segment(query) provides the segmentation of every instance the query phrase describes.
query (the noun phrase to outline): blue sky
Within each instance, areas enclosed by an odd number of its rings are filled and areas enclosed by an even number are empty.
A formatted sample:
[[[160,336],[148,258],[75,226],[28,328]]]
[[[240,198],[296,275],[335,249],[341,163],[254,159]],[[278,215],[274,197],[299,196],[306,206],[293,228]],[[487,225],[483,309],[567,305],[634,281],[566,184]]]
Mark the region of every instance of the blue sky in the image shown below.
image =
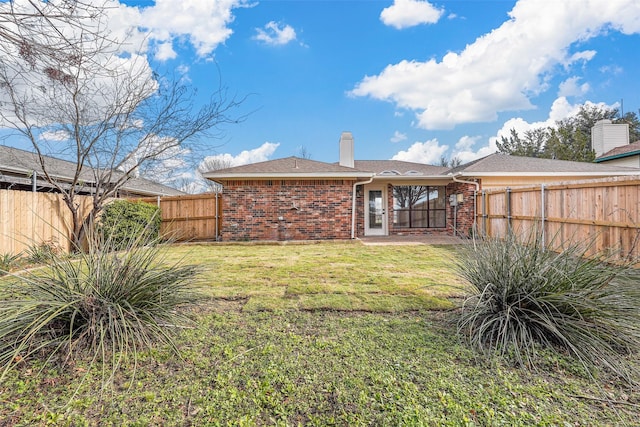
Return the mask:
[[[513,127],[522,131],[533,125],[549,124],[574,112],[577,105],[588,102],[618,105],[623,98],[626,111],[640,108],[638,48],[640,44],[640,2],[619,0],[594,1],[568,0],[562,2],[533,0],[453,1],[283,1],[267,0],[229,9],[233,18],[224,26],[232,32],[207,55],[195,56],[187,34],[173,44],[177,57],[161,62],[164,67],[186,67],[194,85],[206,90],[215,57],[225,83],[239,94],[252,94],[243,107],[252,113],[244,123],[227,128],[225,143],[210,154],[224,156],[235,164],[295,155],[302,145],[315,161],[337,161],[337,143],[342,130],[354,133],[357,159],[399,159],[436,163],[441,156],[457,156],[466,161],[495,151],[495,139]],[[152,2],[134,3],[154,8]]]
[[[249,95],[238,114],[250,113],[243,123],[225,128],[225,139],[212,142],[208,155],[223,158],[234,165],[296,155],[302,146],[314,160],[333,162],[338,160],[338,141],[342,130],[354,133],[356,159],[393,159],[437,164],[441,156],[469,161],[495,151],[495,139],[515,128],[519,131],[550,124],[575,112],[578,105],[588,102],[618,107],[623,99],[625,111],[640,109],[640,2],[636,0],[394,0],[375,1],[359,0],[256,0],[122,0],[113,2],[113,29],[137,26],[151,66],[156,70],[183,73],[203,95],[217,86],[217,70],[221,70],[223,83],[240,96]]]

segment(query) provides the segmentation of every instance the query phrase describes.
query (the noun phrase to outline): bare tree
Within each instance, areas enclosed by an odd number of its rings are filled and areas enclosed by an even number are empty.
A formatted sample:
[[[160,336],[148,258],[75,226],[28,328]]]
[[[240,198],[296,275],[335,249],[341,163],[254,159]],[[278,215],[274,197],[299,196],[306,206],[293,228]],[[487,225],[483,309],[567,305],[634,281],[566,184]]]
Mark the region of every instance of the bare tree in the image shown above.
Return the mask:
[[[198,167],[198,171],[203,174],[209,172],[229,168],[233,166],[231,159],[217,156],[209,156],[204,159]]]
[[[145,56],[134,51],[128,39],[118,39],[107,31],[107,6],[90,6],[78,1],[54,0],[43,3],[31,0],[1,4],[0,22],[0,123],[27,138],[36,153],[45,179],[61,193],[72,215],[72,241],[78,248],[86,230],[108,199],[116,195],[128,180],[158,166],[179,155],[193,152],[199,137],[217,138],[220,125],[238,122],[242,118],[233,118],[232,113],[243,101],[229,96],[228,89],[219,82],[217,88],[206,103],[196,109],[194,102],[196,92],[180,79],[160,77],[152,71]],[[64,184],[50,172],[46,157],[54,155],[76,162],[76,166]],[[78,194],[88,181],[92,182],[93,207],[90,215],[83,217],[79,209]],[[55,143],[50,143],[43,137],[56,135]]]
[[[311,159],[312,157],[312,155],[310,151],[303,145],[300,145],[297,150],[297,154],[300,158],[305,159]]]
[[[445,167],[453,168],[461,165],[462,163],[461,159],[459,157],[455,156],[450,159],[448,159],[443,155],[442,154],[439,161],[439,165]]]
[[[207,156],[198,166],[196,170],[197,182],[198,184],[195,189],[197,191],[201,191],[220,192],[222,189],[221,185],[213,181],[204,178],[204,173],[229,168],[233,166],[232,159],[218,156]],[[192,183],[188,183],[182,187],[183,191],[191,192],[193,185]]]

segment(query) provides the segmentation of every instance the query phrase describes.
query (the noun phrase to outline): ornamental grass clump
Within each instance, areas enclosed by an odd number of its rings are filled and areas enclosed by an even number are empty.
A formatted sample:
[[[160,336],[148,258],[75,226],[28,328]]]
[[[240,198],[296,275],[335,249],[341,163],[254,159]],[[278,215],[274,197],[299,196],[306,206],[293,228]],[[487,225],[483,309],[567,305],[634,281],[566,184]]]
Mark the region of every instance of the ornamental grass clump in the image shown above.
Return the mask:
[[[470,284],[471,293],[464,302],[458,322],[458,332],[466,337],[472,346],[483,353],[512,358],[521,366],[536,367],[536,349],[544,347],[566,352],[578,359],[589,372],[594,368],[604,367],[631,382],[637,376],[637,368],[626,362],[626,356],[640,351],[640,275],[638,271],[609,259],[584,256],[588,249],[588,245],[573,244],[558,252],[546,249],[538,232],[534,231],[522,237],[510,232],[504,239],[481,238],[468,247],[457,263],[458,274]]]
[[[179,308],[194,300],[193,282],[198,272],[196,268],[179,262],[168,263],[165,258],[166,250],[160,245],[147,243],[143,246],[139,238],[130,239],[124,250],[115,251],[114,247],[121,247],[121,240],[114,245],[114,240],[97,235],[86,251],[72,257],[54,254],[48,266],[22,273],[0,283],[0,363],[2,369],[0,380],[15,363],[36,357],[43,359],[46,364],[66,362],[75,357],[101,364],[109,379],[124,360],[131,361],[134,367],[139,350],[159,344],[168,344],[174,349],[172,333],[176,326],[188,321]]]

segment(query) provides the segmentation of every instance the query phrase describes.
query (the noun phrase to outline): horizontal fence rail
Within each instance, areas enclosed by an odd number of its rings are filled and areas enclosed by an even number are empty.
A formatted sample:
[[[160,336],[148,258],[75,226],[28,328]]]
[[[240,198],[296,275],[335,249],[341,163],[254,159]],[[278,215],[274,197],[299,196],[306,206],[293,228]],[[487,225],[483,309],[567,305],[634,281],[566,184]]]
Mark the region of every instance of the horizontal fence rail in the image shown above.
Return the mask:
[[[33,246],[44,244],[50,244],[67,252],[70,248],[70,238],[72,231],[72,216],[61,194],[10,190],[0,190],[0,254],[18,254]],[[88,214],[92,206],[92,198],[88,196],[76,196],[76,201],[83,216]]]
[[[222,217],[222,196],[217,193],[205,193],[207,194],[176,196],[170,196],[143,198],[136,200],[159,205],[161,212],[161,235],[181,241],[212,240],[217,240],[220,234]]]
[[[598,180],[580,181],[515,188],[483,190],[476,195],[478,230],[485,235],[495,237],[502,237],[509,231],[526,234],[533,229],[542,233],[543,242],[558,250],[568,244],[585,243],[592,244],[587,255],[600,254],[616,255],[622,258],[639,260],[640,256],[640,177],[619,177]]]

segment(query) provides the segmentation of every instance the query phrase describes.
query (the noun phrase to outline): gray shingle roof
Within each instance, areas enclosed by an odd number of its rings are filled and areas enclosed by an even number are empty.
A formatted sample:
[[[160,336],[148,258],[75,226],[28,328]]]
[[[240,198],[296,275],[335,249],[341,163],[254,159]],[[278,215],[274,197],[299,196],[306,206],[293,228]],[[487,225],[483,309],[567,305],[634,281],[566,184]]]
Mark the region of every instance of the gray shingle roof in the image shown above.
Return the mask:
[[[372,172],[378,175],[383,174],[390,175],[396,172],[400,175],[421,175],[430,176],[442,174],[444,172],[448,171],[448,168],[444,167],[429,165],[420,163],[408,162],[396,160],[355,160],[355,168],[364,171]]]
[[[417,163],[392,160],[356,160],[353,168],[342,166],[337,163],[328,163],[295,157],[284,158],[255,163],[218,170],[205,173],[205,177],[213,179],[227,179],[251,177],[284,176],[294,177],[318,174],[351,177],[355,176],[362,177],[369,177],[375,174],[414,176],[434,176],[448,170],[448,168]]]
[[[15,182],[23,185],[29,182],[33,171],[42,175],[43,170],[35,153],[12,147],[0,145],[0,181]],[[140,195],[179,195],[184,193],[175,189],[143,178],[135,177],[129,179],[122,189]],[[69,182],[75,174],[76,163],[48,156],[45,156],[46,169],[53,178],[62,182]],[[93,183],[95,179],[92,169],[84,167],[80,174],[80,178],[87,183]],[[113,171],[114,181],[122,176],[122,172]],[[39,179],[38,187],[51,185]]]
[[[612,174],[619,173],[623,174],[640,173],[640,169],[592,163],[514,156],[500,153],[496,153],[451,169],[445,173],[459,174],[460,173],[466,176],[472,176],[476,174],[488,175],[493,173],[500,174],[510,173],[517,174],[527,174],[538,173],[542,175],[547,174],[586,174],[593,173],[594,175],[603,174]]]
[[[341,166],[335,163],[328,163],[295,157],[289,157],[278,159],[238,166],[204,173],[204,177],[212,179],[241,179],[253,177],[291,177],[289,178],[318,176],[335,177],[366,177],[371,176],[371,173],[348,167]]]

